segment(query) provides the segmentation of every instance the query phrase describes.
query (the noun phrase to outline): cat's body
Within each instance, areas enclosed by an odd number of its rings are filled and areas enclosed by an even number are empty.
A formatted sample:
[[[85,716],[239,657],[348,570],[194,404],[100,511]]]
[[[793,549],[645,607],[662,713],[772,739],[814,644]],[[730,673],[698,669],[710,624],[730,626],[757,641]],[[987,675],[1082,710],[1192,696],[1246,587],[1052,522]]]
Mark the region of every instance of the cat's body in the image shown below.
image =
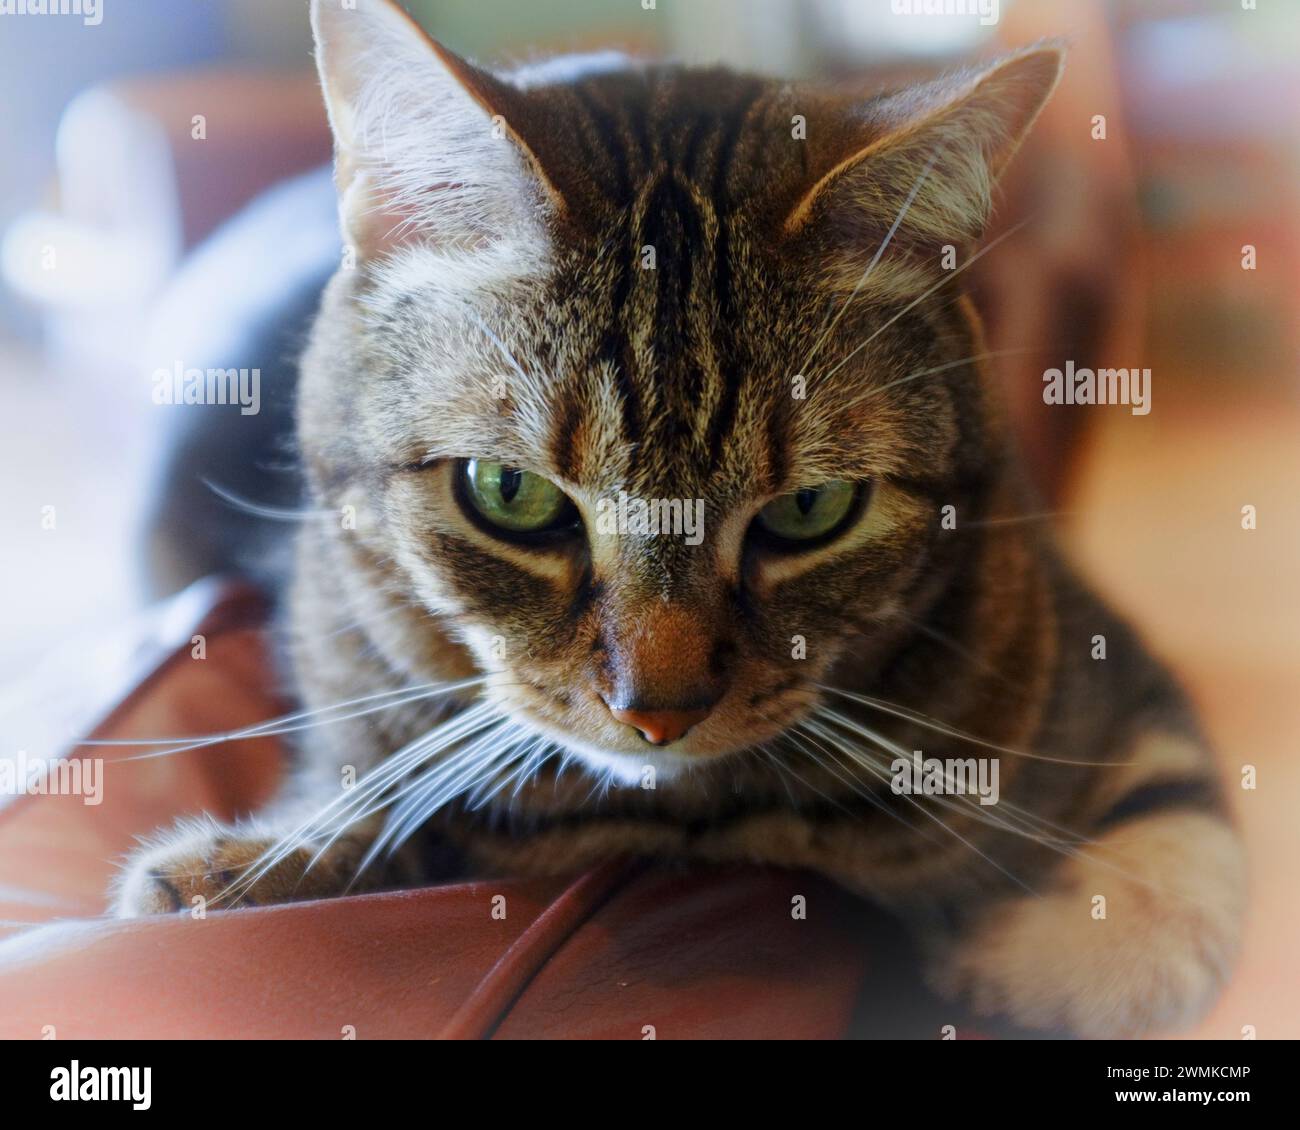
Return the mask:
[[[1220,984],[1237,944],[1241,866],[1206,749],[1175,684],[1062,564],[1017,470],[988,388],[979,324],[959,285],[938,267],[942,244],[969,248],[983,226],[991,183],[1054,84],[1060,57],[1046,48],[941,85],[861,102],[720,71],[625,67],[512,87],[432,47],[385,6],[344,14],[316,9],[323,75],[337,137],[344,226],[360,257],[332,280],[303,366],[299,431],[318,520],[303,529],[290,611],[294,673],[303,704],[330,719],[306,733],[290,788],[278,807],[238,831],[189,826],[134,859],[118,895],[126,914],[237,894],[253,902],[342,892],[366,862],[365,882],[427,878],[442,866],[504,874],[567,873],[623,853],[812,868],[897,910],[919,927],[936,985],[1029,1025],[1123,1034],[1191,1019]],[[494,526],[465,494],[477,489],[469,460],[526,470],[566,495],[578,523],[526,535]],[[898,795],[894,762],[917,749],[937,758],[997,758],[1000,798]],[[702,500],[707,537],[601,531],[599,503],[621,492],[634,499]],[[839,524],[803,542],[772,534],[763,515],[798,491],[802,522],[838,483],[859,484]],[[392,68],[381,83],[366,61],[372,51]],[[407,786],[385,816],[379,805],[402,780]]]

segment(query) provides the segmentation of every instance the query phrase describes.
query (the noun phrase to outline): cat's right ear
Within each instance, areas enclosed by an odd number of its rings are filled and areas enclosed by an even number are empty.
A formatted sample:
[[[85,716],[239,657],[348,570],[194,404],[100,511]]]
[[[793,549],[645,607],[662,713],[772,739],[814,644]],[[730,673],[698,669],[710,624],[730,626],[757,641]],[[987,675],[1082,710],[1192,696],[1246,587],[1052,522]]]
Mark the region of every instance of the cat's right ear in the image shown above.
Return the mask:
[[[409,242],[475,244],[508,237],[516,241],[541,235],[545,214],[564,205],[523,140],[511,125],[512,112],[519,107],[520,92],[454,55],[427,35],[407,14],[388,0],[312,0],[311,19],[316,45],[316,60],[335,143],[335,174],[343,233],[362,259],[378,258]]]

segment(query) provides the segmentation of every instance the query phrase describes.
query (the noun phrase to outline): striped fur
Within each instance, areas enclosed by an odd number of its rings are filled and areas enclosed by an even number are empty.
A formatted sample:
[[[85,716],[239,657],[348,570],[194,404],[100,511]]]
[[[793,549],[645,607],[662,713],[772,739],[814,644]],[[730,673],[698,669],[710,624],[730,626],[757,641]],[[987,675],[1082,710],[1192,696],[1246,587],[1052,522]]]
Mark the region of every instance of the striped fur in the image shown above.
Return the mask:
[[[1175,684],[1061,562],[1018,474],[989,386],[978,318],[938,255],[951,242],[967,263],[987,217],[993,183],[1056,81],[1060,53],[1046,46],[916,89],[871,98],[708,70],[580,61],[513,79],[476,70],[430,42],[388,4],[363,2],[355,13],[314,4],[323,81],[336,130],[343,229],[361,258],[332,281],[303,368],[300,439],[321,520],[304,528],[290,618],[298,690],[309,708],[431,681],[490,676],[442,715],[485,699],[512,723],[566,751],[506,794],[433,812],[425,832],[467,868],[498,873],[563,873],[621,853],[808,866],[898,910],[917,924],[937,986],[1023,1022],[1087,1033],[1132,1033],[1195,1016],[1222,979],[1237,938],[1239,862],[1205,747]],[[528,468],[562,485],[587,520],[587,538],[538,549],[502,542],[466,518],[452,485],[457,460],[473,457]],[[334,798],[342,766],[372,769],[427,731],[432,717],[422,703],[312,730],[282,814]],[[802,554],[765,553],[746,535],[758,509],[775,496],[837,478],[875,484],[864,514],[838,539]],[[894,796],[888,787],[889,748],[963,757],[990,753],[956,732],[1002,748],[999,806]],[[621,489],[641,498],[704,499],[709,526],[698,548],[672,537],[596,536],[590,520],[597,500]],[[720,694],[710,716],[671,748],[655,749],[613,718],[603,701],[627,686],[658,702]],[[150,872],[194,875],[186,870],[151,848]],[[1116,909],[1100,926],[1088,914],[1098,893]],[[1089,658],[1093,635],[1107,636],[1108,659]],[[123,912],[154,906],[135,886]],[[956,529],[939,522],[942,506],[956,507]],[[913,201],[872,266],[909,193]]]

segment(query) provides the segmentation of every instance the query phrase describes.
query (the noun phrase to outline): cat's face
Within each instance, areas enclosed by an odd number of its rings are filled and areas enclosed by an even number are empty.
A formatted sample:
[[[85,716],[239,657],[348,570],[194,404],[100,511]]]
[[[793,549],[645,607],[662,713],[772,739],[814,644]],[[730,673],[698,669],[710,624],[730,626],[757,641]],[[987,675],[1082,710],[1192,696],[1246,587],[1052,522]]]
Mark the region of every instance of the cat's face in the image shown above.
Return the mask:
[[[457,638],[492,677],[487,693],[513,717],[602,767],[634,777],[646,763],[668,771],[775,739],[807,710],[835,663],[878,664],[937,580],[955,567],[960,546],[939,520],[942,506],[966,507],[996,456],[979,390],[979,336],[939,260],[944,242],[965,248],[982,222],[990,174],[1046,95],[1058,64],[1053,54],[1027,55],[988,76],[863,106],[724,72],[613,70],[555,84],[543,77],[509,88],[431,47],[383,7],[317,22],[323,72],[339,139],[344,221],[361,257],[332,284],[304,374],[302,444],[315,489],[326,504],[356,514],[353,548],[394,590],[425,611],[430,649]],[[366,74],[356,37],[388,43],[386,78]],[[385,121],[380,144],[366,115]],[[995,107],[1011,124],[989,125]]]

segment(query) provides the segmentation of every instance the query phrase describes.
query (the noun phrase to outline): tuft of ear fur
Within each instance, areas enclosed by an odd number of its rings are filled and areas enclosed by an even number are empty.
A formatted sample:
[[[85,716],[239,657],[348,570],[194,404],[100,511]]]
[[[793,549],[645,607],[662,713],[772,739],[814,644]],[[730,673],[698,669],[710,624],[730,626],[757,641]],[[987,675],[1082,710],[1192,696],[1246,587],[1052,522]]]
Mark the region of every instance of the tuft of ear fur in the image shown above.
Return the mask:
[[[783,225],[787,236],[817,228],[835,245],[855,255],[870,255],[909,203],[894,242],[905,248],[928,250],[942,244],[967,245],[980,237],[990,216],[994,185],[1055,87],[1063,66],[1063,50],[1049,43],[1006,56],[990,64],[879,98],[858,110],[848,134],[847,152],[801,196]]]
[[[563,205],[507,118],[518,92],[439,45],[390,0],[312,0],[311,19],[316,45],[316,60],[335,143],[335,174],[343,233],[364,258],[384,255],[408,239],[460,244],[539,235],[546,211]]]

